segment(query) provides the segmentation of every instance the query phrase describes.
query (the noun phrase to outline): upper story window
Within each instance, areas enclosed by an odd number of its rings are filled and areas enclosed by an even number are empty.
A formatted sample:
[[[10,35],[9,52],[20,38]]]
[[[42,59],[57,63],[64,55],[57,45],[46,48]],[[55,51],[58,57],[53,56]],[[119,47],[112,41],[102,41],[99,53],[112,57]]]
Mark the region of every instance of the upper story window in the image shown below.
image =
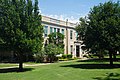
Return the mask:
[[[53,33],[53,27],[50,27],[50,33]]]
[[[56,32],[56,28],[54,28],[54,32]]]
[[[44,36],[47,37],[48,33],[48,26],[45,26],[44,29]]]
[[[57,32],[61,33],[60,32],[60,29],[58,27]]]
[[[71,29],[70,31],[70,39],[72,39],[73,35],[73,31]]]
[[[64,29],[62,29],[61,32],[64,36]]]

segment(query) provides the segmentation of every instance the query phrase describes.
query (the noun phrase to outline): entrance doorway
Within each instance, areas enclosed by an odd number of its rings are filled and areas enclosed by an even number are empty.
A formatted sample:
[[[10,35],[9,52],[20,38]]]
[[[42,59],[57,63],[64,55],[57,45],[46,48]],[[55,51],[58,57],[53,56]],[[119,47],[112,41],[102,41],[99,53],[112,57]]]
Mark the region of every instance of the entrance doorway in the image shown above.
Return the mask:
[[[76,57],[80,57],[79,51],[80,53],[79,47],[80,46],[76,45]]]

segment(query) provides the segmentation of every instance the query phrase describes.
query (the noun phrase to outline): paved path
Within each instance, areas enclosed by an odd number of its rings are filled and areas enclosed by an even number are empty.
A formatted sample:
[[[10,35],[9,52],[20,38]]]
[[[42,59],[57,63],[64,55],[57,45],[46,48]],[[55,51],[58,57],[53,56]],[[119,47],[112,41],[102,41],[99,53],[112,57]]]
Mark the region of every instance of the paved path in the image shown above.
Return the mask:
[[[50,63],[46,63],[34,64],[26,64],[24,63],[23,65],[24,67],[28,66],[32,67],[33,66],[38,66],[52,64]],[[0,67],[0,69],[4,69],[11,68],[17,68],[19,64],[15,66],[5,67]]]
[[[29,68],[29,66],[31,67],[44,65],[54,64],[52,63],[46,63],[34,64],[28,64],[24,63],[23,65],[24,67],[28,66]],[[0,69],[13,68],[17,68],[18,66],[17,64],[17,66],[5,67],[0,67]],[[58,63],[67,62],[78,61],[76,60],[71,60],[69,61],[61,61]],[[79,59],[82,60],[88,60],[88,58],[82,58],[84,59]]]
[[[23,64],[23,66],[36,66],[45,65],[52,64],[50,63],[41,63],[39,64]]]

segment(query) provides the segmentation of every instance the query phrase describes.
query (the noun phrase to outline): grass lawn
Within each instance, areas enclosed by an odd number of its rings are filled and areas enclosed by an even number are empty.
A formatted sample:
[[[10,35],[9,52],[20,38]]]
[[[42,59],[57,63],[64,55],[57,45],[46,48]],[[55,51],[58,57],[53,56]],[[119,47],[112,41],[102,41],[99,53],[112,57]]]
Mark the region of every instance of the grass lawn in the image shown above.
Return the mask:
[[[82,61],[76,60],[77,61],[64,62],[56,63],[45,65],[38,66],[34,67],[25,67],[25,71],[23,72],[16,72],[16,68],[10,69],[0,69],[0,80],[120,80],[120,62],[116,62],[113,64],[117,64],[113,66],[115,67],[111,67],[107,64],[109,63],[106,59],[105,61],[93,60]]]

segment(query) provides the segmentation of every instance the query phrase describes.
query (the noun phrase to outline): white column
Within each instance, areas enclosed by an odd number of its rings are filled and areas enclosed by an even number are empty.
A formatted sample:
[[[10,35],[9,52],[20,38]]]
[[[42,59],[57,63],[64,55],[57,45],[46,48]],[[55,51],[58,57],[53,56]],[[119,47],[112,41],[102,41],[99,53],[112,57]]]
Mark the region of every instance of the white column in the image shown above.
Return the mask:
[[[48,26],[48,36],[50,33],[50,26]]]
[[[82,55],[81,45],[79,45],[79,57],[82,58],[82,56],[81,53]]]

